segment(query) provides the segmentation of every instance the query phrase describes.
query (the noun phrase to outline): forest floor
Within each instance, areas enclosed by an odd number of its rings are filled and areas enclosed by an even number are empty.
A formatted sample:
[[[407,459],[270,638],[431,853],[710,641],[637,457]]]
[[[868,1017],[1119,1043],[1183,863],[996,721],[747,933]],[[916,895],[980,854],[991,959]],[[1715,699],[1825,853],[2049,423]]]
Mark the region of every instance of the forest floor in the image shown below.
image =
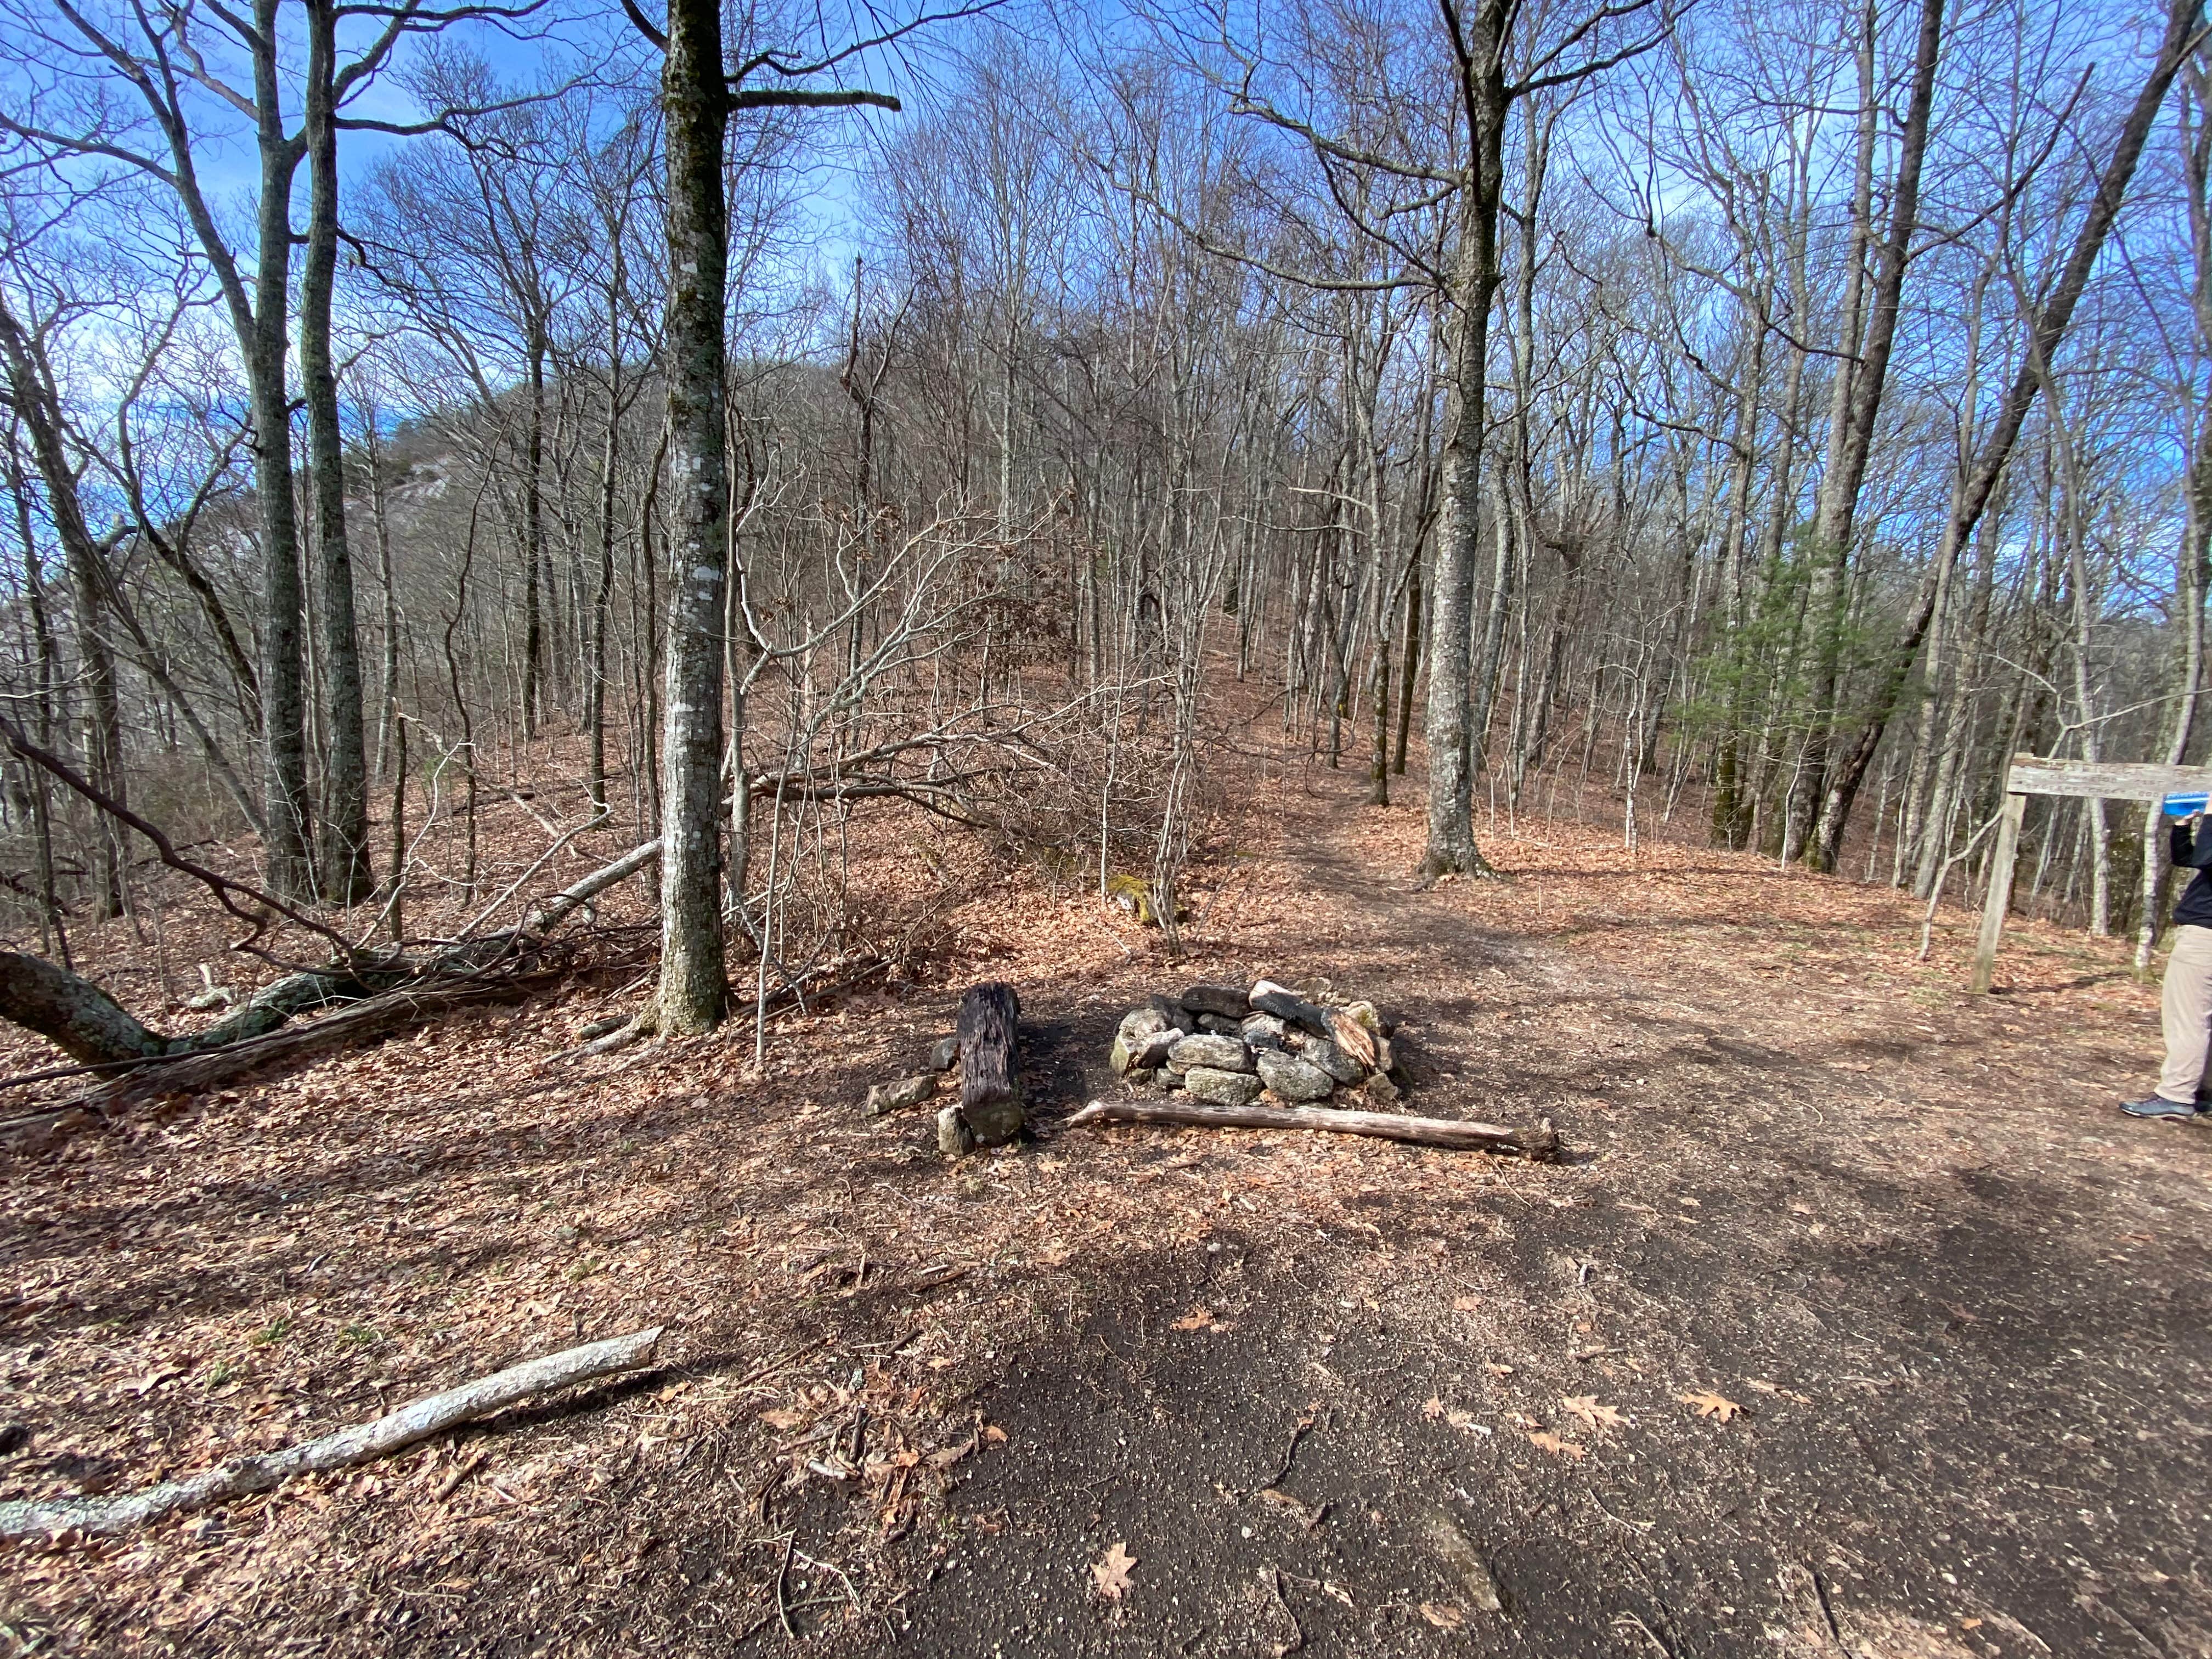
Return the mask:
[[[1964,991],[1969,917],[1948,910],[1923,964],[1917,906],[1890,891],[1571,824],[1525,823],[1483,843],[1508,878],[1413,889],[1420,806],[1364,807],[1355,775],[1291,768],[1258,786],[1200,886],[1187,963],[1091,901],[1018,882],[961,903],[934,977],[781,1021],[763,1071],[742,1035],[556,1063],[603,993],[464,1017],[375,1048],[0,1162],[0,1498],[128,1486],[300,1438],[575,1340],[664,1323],[659,1369],[132,1537],[0,1547],[0,1650],[76,1653],[1211,1655],[1853,1656],[2212,1655],[2207,1183],[2212,1133],[2118,1117],[2155,1059],[2155,992],[2130,977],[2126,946],[2028,925],[2008,935],[1996,997]],[[1293,1133],[1060,1127],[1083,1100],[1117,1086],[1103,1060],[1119,1014],[1148,992],[1266,974],[1375,998],[1401,1015],[1409,1109],[1516,1124],[1550,1117],[1571,1153],[1557,1165]],[[866,1086],[913,1070],[972,978],[1018,984],[1035,1140],[951,1165],[936,1154],[928,1109],[867,1119]]]

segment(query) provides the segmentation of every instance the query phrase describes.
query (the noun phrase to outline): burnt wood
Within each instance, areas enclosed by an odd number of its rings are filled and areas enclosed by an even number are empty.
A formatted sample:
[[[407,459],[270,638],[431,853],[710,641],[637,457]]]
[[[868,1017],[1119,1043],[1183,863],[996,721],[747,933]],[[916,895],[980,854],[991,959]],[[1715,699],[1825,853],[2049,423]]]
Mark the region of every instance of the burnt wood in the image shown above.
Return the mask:
[[[969,988],[960,1002],[957,1027],[962,1072],[960,1112],[978,1140],[986,1145],[1012,1139],[1023,1122],[1015,1049],[1020,1003],[1013,986],[1002,981],[988,981]]]

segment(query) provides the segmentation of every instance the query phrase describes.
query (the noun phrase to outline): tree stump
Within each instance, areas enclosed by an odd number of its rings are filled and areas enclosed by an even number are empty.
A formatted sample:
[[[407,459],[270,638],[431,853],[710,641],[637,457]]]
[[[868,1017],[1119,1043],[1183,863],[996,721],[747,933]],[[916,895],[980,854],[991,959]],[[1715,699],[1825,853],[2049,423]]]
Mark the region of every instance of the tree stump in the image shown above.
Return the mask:
[[[1014,1139],[1025,1123],[1014,1048],[1020,1003],[1014,988],[1002,981],[988,981],[969,988],[962,999],[957,1020],[962,1074],[960,1114],[979,1145],[994,1145]]]

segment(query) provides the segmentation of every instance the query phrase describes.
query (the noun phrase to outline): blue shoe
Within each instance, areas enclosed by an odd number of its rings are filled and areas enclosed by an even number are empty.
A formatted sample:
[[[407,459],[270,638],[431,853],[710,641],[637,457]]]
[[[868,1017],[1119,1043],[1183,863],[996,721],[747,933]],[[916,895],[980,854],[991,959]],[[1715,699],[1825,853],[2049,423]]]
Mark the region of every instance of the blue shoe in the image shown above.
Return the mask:
[[[2175,1102],[2154,1095],[2145,1099],[2124,1103],[2119,1109],[2124,1114],[2136,1118],[2175,1121],[2186,1121],[2200,1115],[2204,1109],[2193,1103]]]

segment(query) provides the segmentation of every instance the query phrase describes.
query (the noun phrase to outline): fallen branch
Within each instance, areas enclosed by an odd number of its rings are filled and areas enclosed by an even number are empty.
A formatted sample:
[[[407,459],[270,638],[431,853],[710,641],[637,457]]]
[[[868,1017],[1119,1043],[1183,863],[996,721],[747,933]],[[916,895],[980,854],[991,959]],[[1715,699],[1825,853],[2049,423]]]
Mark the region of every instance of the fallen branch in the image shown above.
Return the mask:
[[[171,1037],[145,1027],[97,985],[41,958],[0,950],[0,1017],[47,1037],[81,1064],[0,1079],[2,1088],[86,1073],[126,1073],[107,1092],[127,1093],[142,1073],[151,1088],[170,1091],[209,1087],[244,1069],[320,1052],[418,1022],[438,1010],[473,1001],[520,999],[551,981],[543,970],[553,949],[549,935],[607,888],[640,870],[659,854],[658,839],[635,849],[533,908],[518,926],[478,939],[448,941],[426,957],[355,955],[351,965],[292,973],[265,987],[215,1026],[198,1034]],[[305,1027],[288,1025],[293,1016],[327,1007],[342,1009]]]
[[[259,889],[234,880],[183,857],[163,831],[87,781],[64,761],[31,741],[13,721],[0,715],[0,739],[21,759],[47,772],[96,807],[139,833],[153,846],[161,862],[206,886],[226,912],[251,927],[249,934],[229,947],[276,960],[254,945],[272,924],[271,914],[282,916],[328,940],[343,961],[354,954],[353,945],[336,931]],[[244,908],[231,896],[234,893],[264,908],[263,915]]]
[[[1110,1102],[1093,1101],[1066,1121],[1068,1127],[1113,1123],[1152,1123],[1192,1127],[1317,1130],[1384,1139],[1450,1149],[1515,1151],[1534,1161],[1555,1160],[1560,1151],[1558,1135],[1547,1121],[1536,1127],[1511,1129],[1480,1122],[1326,1108],[1197,1105],[1170,1101],[1132,1100]]]
[[[653,1328],[544,1356],[412,1403],[386,1415],[276,1453],[246,1457],[182,1480],[166,1481],[130,1495],[0,1503],[0,1540],[74,1530],[88,1534],[111,1534],[273,1487],[295,1474],[328,1471],[386,1456],[463,1421],[499,1410],[536,1395],[639,1368],[650,1361],[662,1330]]]

